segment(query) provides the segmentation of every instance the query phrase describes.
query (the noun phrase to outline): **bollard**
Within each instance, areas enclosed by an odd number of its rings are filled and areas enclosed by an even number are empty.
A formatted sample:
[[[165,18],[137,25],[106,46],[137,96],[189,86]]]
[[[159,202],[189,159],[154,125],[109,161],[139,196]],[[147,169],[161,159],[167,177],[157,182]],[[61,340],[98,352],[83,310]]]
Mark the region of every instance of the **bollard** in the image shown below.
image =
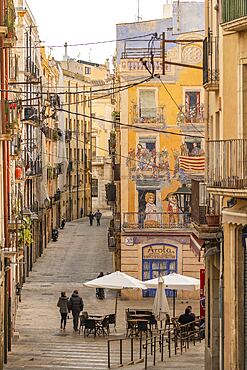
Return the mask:
[[[140,340],[139,353],[139,357],[141,360],[142,356],[142,331],[141,333]]]

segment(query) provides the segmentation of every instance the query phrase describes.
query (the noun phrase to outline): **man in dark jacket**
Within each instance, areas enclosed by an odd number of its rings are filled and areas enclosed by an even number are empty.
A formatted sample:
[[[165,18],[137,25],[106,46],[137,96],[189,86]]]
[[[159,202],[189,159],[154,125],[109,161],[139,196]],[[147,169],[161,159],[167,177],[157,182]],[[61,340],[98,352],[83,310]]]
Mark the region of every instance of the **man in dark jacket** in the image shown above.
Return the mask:
[[[69,308],[72,312],[73,318],[73,323],[74,331],[78,331],[78,322],[80,313],[83,309],[83,301],[81,297],[79,295],[77,290],[74,290],[74,291],[69,301]]]
[[[98,209],[94,216],[95,216],[97,222],[97,226],[100,226],[100,220],[102,216],[102,213],[98,210],[100,209]]]

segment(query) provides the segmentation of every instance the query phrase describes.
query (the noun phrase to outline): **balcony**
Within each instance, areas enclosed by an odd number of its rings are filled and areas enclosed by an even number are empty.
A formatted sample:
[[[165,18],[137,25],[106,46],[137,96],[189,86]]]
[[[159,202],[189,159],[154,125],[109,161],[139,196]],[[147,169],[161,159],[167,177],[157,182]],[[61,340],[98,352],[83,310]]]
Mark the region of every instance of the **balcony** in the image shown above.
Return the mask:
[[[203,82],[204,88],[208,91],[217,91],[219,88],[219,54],[218,43],[218,39],[219,38],[210,36],[206,38],[205,38],[203,42]]]
[[[153,124],[162,124],[162,126],[165,126],[165,118],[164,111],[165,107],[143,108],[138,107],[135,104],[132,110],[132,120],[133,124],[136,124],[145,125],[149,126]]]
[[[191,127],[194,131],[195,130],[194,125],[198,125],[199,126],[204,125],[205,121],[204,110],[204,106],[203,104],[199,104],[188,108],[184,105],[179,105],[179,111],[177,114],[177,125],[181,127],[183,129],[187,128],[186,129]]]
[[[237,195],[247,195],[247,139],[231,139],[229,140],[217,140],[208,142],[208,151],[209,155],[208,164],[208,187],[210,191],[214,192],[215,189],[216,193],[233,196],[233,192]]]
[[[30,161],[26,166],[26,175],[27,177],[38,176],[42,175],[42,161],[38,160],[33,160],[35,161]]]
[[[240,31],[246,29],[247,29],[247,4],[246,0],[223,0],[222,3],[222,20],[223,24],[222,27],[227,31]]]
[[[160,229],[169,230],[174,229],[178,229],[178,230],[187,228],[190,224],[191,218],[190,213],[182,213],[174,214],[161,212],[159,213],[132,212],[131,212],[123,213],[123,226],[122,224],[123,229],[140,230]]]

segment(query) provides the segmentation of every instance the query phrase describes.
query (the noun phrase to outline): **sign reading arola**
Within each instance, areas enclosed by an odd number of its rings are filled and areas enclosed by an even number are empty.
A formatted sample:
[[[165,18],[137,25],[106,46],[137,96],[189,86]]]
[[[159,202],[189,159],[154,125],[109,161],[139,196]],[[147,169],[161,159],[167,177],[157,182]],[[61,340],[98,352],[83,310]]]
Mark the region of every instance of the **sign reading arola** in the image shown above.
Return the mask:
[[[143,248],[143,258],[146,259],[176,259],[177,257],[177,249],[176,247],[164,244],[159,244],[155,245],[150,245]]]

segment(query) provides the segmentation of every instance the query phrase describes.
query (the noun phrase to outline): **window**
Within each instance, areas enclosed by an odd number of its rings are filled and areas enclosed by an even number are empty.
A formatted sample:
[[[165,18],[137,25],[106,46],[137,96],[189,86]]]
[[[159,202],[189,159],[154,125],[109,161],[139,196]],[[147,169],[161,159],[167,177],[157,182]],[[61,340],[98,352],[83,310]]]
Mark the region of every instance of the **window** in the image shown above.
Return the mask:
[[[98,179],[93,178],[92,181],[92,197],[98,197]]]
[[[155,118],[156,116],[156,103],[155,90],[150,90],[152,89],[144,90],[139,90],[139,116],[139,118],[140,118],[145,121],[151,118]]]
[[[92,137],[92,159],[95,160],[96,158],[96,137]]]
[[[91,74],[91,68],[89,67],[85,67],[85,74],[87,75]]]
[[[200,91],[186,91],[185,94],[185,108],[186,122],[194,122],[195,120],[200,118],[201,109],[200,104]]]

